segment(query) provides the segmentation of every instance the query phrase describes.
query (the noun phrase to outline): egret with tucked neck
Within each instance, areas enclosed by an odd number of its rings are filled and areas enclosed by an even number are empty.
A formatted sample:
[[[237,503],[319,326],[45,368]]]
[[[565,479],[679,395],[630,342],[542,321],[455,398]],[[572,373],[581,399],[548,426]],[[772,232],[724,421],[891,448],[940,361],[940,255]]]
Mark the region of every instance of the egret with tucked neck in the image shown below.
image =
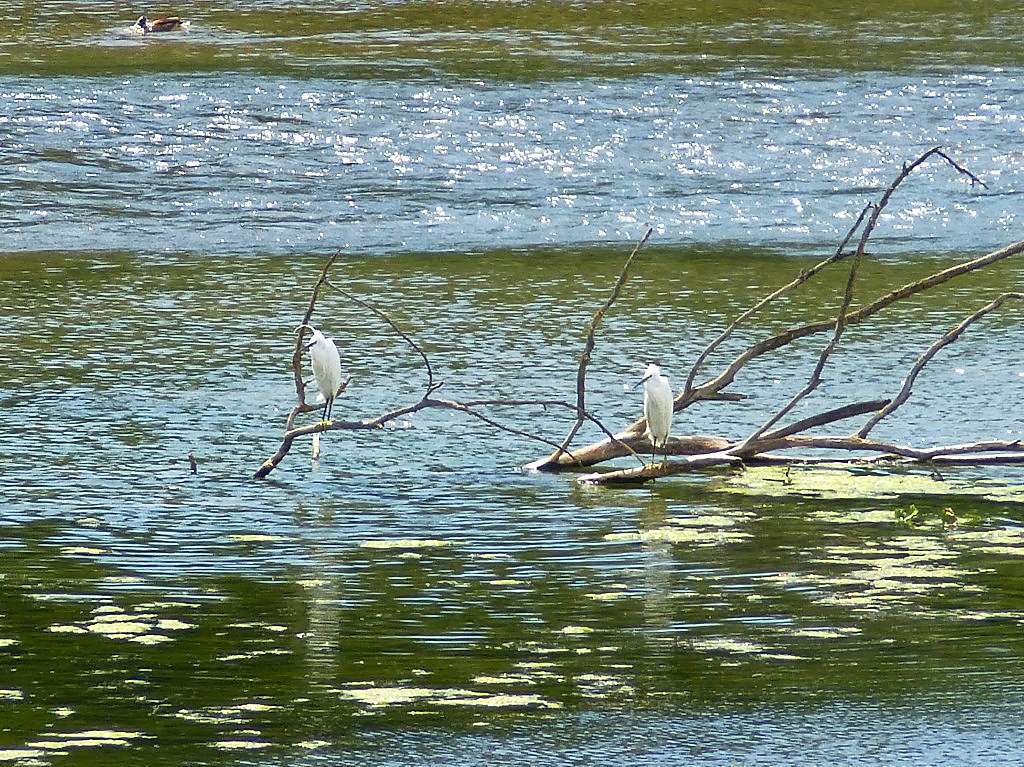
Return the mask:
[[[661,374],[660,368],[654,364],[649,364],[645,371],[645,375],[640,381],[644,386],[644,415],[647,422],[647,432],[652,442],[652,464],[654,463],[656,450],[659,446],[665,449],[664,458],[667,462],[667,442],[670,432],[673,415],[673,397],[672,390],[667,378]]]
[[[333,340],[326,337],[317,329],[308,325],[300,325],[296,332],[307,330],[311,331],[311,340],[303,345],[303,349],[309,352],[311,364],[315,381],[324,399],[323,422],[329,422],[334,401],[342,384],[342,373],[339,352]]]

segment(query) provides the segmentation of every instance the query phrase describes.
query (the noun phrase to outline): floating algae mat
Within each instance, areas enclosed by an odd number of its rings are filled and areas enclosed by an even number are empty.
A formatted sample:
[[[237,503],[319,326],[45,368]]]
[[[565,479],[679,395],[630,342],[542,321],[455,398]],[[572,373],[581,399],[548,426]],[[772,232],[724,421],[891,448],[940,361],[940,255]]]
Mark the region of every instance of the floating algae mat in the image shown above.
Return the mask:
[[[819,498],[846,499],[895,498],[902,496],[973,496],[995,501],[1024,502],[1024,486],[956,478],[939,479],[931,475],[912,473],[864,473],[841,468],[753,467],[733,476],[716,480],[710,485],[710,489],[719,492],[759,496],[801,496]]]

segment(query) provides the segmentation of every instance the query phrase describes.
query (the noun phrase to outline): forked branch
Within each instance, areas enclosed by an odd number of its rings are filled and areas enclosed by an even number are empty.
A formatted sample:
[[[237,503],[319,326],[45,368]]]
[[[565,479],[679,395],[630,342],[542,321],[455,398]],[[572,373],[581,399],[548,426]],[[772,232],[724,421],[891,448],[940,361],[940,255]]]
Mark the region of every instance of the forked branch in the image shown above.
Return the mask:
[[[921,353],[893,397],[837,405],[783,426],[779,424],[821,384],[826,366],[839,347],[848,327],[866,320],[898,302],[1024,252],[1024,240],[922,277],[855,307],[854,298],[857,275],[871,239],[891,198],[919,165],[935,157],[975,184],[984,183],[937,146],[905,165],[876,201],[864,207],[833,253],[741,312],[698,355],[672,405],[677,413],[700,401],[734,401],[744,397],[725,391],[749,363],[811,335],[831,332],[805,385],[743,439],[717,435],[677,435],[669,438],[663,452],[672,459],[647,466],[638,453],[651,450],[642,417],[615,434],[588,408],[587,376],[602,322],[621,295],[639,253],[653,232],[649,228],[629,254],[605,301],[594,312],[586,328],[585,341],[576,368],[575,401],[544,397],[453,399],[434,396],[444,382],[437,379],[433,362],[420,344],[373,303],[332,282],[330,272],[340,255],[329,258],[314,284],[302,324],[309,325],[325,285],[378,317],[421,358],[426,374],[426,384],[420,398],[373,416],[296,425],[297,416],[315,410],[306,400],[301,368],[303,331],[298,332],[291,360],[297,400],[289,413],[279,447],[256,471],[256,478],[264,478],[282,462],[297,439],[324,432],[374,430],[428,409],[464,414],[490,428],[545,445],[553,451],[529,466],[541,470],[583,467],[632,455],[641,465],[588,475],[582,480],[595,483],[640,482],[699,469],[740,467],[750,463],[830,462],[835,463],[895,461],[966,463],[1024,462],[1024,445],[1018,440],[986,440],[970,443],[921,447],[873,439],[869,436],[876,425],[893,414],[908,400],[923,368],[945,347],[955,342],[974,324],[1007,303],[1024,300],[1024,292],[1006,292],[960,321]],[[840,302],[832,317],[796,326],[750,344],[714,376],[698,384],[698,373],[740,326],[782,296],[795,290],[837,262],[851,259]],[[551,408],[573,418],[566,435],[558,440],[501,422],[491,415],[490,408]],[[815,431],[869,413],[868,421],[853,434],[819,434]],[[586,447],[572,445],[583,425],[593,423],[605,438]],[[824,451],[829,454],[808,455],[805,451]],[[856,236],[856,248],[847,249]]]
[[[1024,241],[1019,241],[980,257],[966,261],[907,284],[855,309],[849,309],[834,320],[818,321],[791,328],[751,344],[736,357],[716,376],[699,385],[693,383],[696,371],[716,348],[743,322],[765,307],[771,301],[805,282],[828,266],[851,255],[863,257],[867,243],[878,224],[882,213],[894,194],[915,169],[930,158],[937,157],[975,185],[986,186],[978,177],[953,159],[940,146],[928,150],[911,163],[905,165],[875,203],[866,207],[831,256],[807,270],[741,314],[700,354],[685,387],[675,398],[674,409],[678,412],[698,402],[721,396],[723,391],[749,363],[765,355],[781,349],[802,338],[831,330],[836,341],[836,330],[866,320],[897,302],[939,286],[949,281],[1024,252]],[[530,465],[545,469],[568,468],[594,465],[619,456],[615,443],[605,440],[575,449],[576,462],[563,455],[556,464],[538,462]],[[621,439],[642,433],[645,422],[640,417],[616,435]],[[846,251],[846,245],[860,227],[864,223],[856,251]],[[816,383],[801,393],[784,409],[783,416],[816,387]],[[781,419],[773,417],[751,437],[755,439]],[[822,350],[825,361],[834,349],[834,343]],[[750,453],[746,449],[737,452]]]
[[[931,359],[942,349],[956,341],[970,326],[988,314],[998,309],[1006,302],[1024,300],[1024,293],[1005,293],[969,316],[937,340],[920,356],[904,379],[900,391],[886,406],[878,411],[855,435],[863,440],[879,422],[891,414],[908,400],[917,377]]]

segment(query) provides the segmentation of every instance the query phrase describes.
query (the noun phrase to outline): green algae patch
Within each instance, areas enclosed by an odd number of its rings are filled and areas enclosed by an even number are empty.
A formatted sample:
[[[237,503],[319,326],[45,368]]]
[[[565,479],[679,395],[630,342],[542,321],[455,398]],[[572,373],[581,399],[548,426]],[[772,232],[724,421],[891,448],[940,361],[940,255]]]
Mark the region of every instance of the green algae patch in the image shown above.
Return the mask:
[[[821,628],[798,628],[779,632],[792,637],[812,639],[839,639],[862,634],[862,630],[855,627],[823,627]]]
[[[581,635],[593,633],[594,629],[590,627],[584,626],[569,625],[560,630],[560,633],[564,635]]]
[[[233,542],[242,543],[282,542],[292,540],[286,536],[267,534],[230,534],[226,537]]]
[[[42,756],[45,752],[40,749],[16,748],[12,749],[0,749],[0,762],[11,762],[32,759]]]
[[[951,531],[947,537],[954,543],[967,544],[974,550],[988,554],[999,556],[1005,556],[1020,557],[1024,556],[1024,527],[1002,527],[1000,528],[965,531]]]
[[[551,709],[560,708],[561,704],[547,700],[533,694],[496,694],[456,688],[422,688],[397,686],[375,687],[358,688],[337,690],[342,697],[371,708],[384,708],[389,706],[417,704],[496,708],[540,708]]]
[[[403,550],[434,548],[440,548],[453,546],[454,542],[435,539],[379,539],[363,541],[359,544],[360,548],[380,550],[390,550],[394,549]]]
[[[229,751],[259,750],[273,747],[273,744],[263,741],[239,740],[224,740],[212,742],[209,746],[218,750]]]
[[[89,748],[114,746],[119,747],[124,747],[132,745],[131,741],[143,737],[142,732],[106,730],[91,730],[82,732],[68,733],[50,733],[51,740],[38,741],[27,743],[28,748],[41,749],[51,752],[62,752],[68,748]]]
[[[46,630],[51,633],[68,634],[91,634],[114,640],[126,640],[141,645],[150,646],[173,641],[171,637],[156,630],[179,631],[195,628],[195,625],[171,618],[161,618],[154,612],[138,612],[126,613],[119,607],[112,605],[102,605],[92,610],[92,618],[70,624],[51,624]]]
[[[830,499],[892,499],[904,496],[971,496],[996,501],[1024,503],[1024,486],[992,484],[953,478],[939,479],[929,474],[907,473],[867,473],[834,468],[753,467],[733,476],[718,478],[708,488],[717,492],[743,495],[775,497],[796,496]]]
[[[752,536],[743,532],[721,529],[708,529],[693,527],[680,527],[675,525],[659,527],[643,531],[609,534],[604,536],[604,540],[610,542],[623,542],[689,544],[701,547],[710,547],[747,540]]]
[[[562,708],[560,703],[546,700],[538,695],[528,694],[505,694],[487,695],[475,693],[469,696],[454,698],[446,698],[434,702],[438,705],[449,706],[483,707],[490,708],[525,708],[558,709]]]
[[[545,671],[538,670],[528,674],[502,674],[495,676],[481,675],[473,678],[473,683],[481,685],[502,686],[518,685],[533,686],[541,679],[558,679],[557,675],[553,673]]]
[[[434,697],[447,691],[428,688],[398,687],[367,687],[340,691],[341,696],[370,707],[381,707],[406,704]],[[466,693],[467,691],[456,690],[450,692],[461,693]]]
[[[109,553],[108,550],[94,547],[74,546],[69,547],[64,547],[60,549],[60,552],[65,555],[72,556],[97,556]]]
[[[626,591],[610,591],[606,592],[590,593],[586,594],[586,597],[592,600],[601,602],[614,601],[627,597],[629,593]]]

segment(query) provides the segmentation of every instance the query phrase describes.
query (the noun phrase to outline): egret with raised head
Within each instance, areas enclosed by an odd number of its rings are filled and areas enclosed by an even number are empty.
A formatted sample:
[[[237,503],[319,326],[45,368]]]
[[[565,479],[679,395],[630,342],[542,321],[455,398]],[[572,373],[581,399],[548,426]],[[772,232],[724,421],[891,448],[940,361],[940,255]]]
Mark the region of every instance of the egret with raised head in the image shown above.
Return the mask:
[[[324,400],[323,421],[329,421],[334,401],[343,382],[339,351],[332,339],[325,337],[321,331],[309,325],[302,325],[296,330],[308,329],[311,333],[311,338],[303,347],[309,354],[315,381]]]
[[[655,452],[658,447],[666,448],[667,442],[670,432],[673,415],[673,393],[667,378],[661,374],[660,368],[654,364],[648,364],[641,382],[644,386],[644,400],[643,404],[644,416],[647,422],[647,433],[651,440],[652,446],[652,465],[655,458]],[[667,450],[664,455],[667,461]]]

